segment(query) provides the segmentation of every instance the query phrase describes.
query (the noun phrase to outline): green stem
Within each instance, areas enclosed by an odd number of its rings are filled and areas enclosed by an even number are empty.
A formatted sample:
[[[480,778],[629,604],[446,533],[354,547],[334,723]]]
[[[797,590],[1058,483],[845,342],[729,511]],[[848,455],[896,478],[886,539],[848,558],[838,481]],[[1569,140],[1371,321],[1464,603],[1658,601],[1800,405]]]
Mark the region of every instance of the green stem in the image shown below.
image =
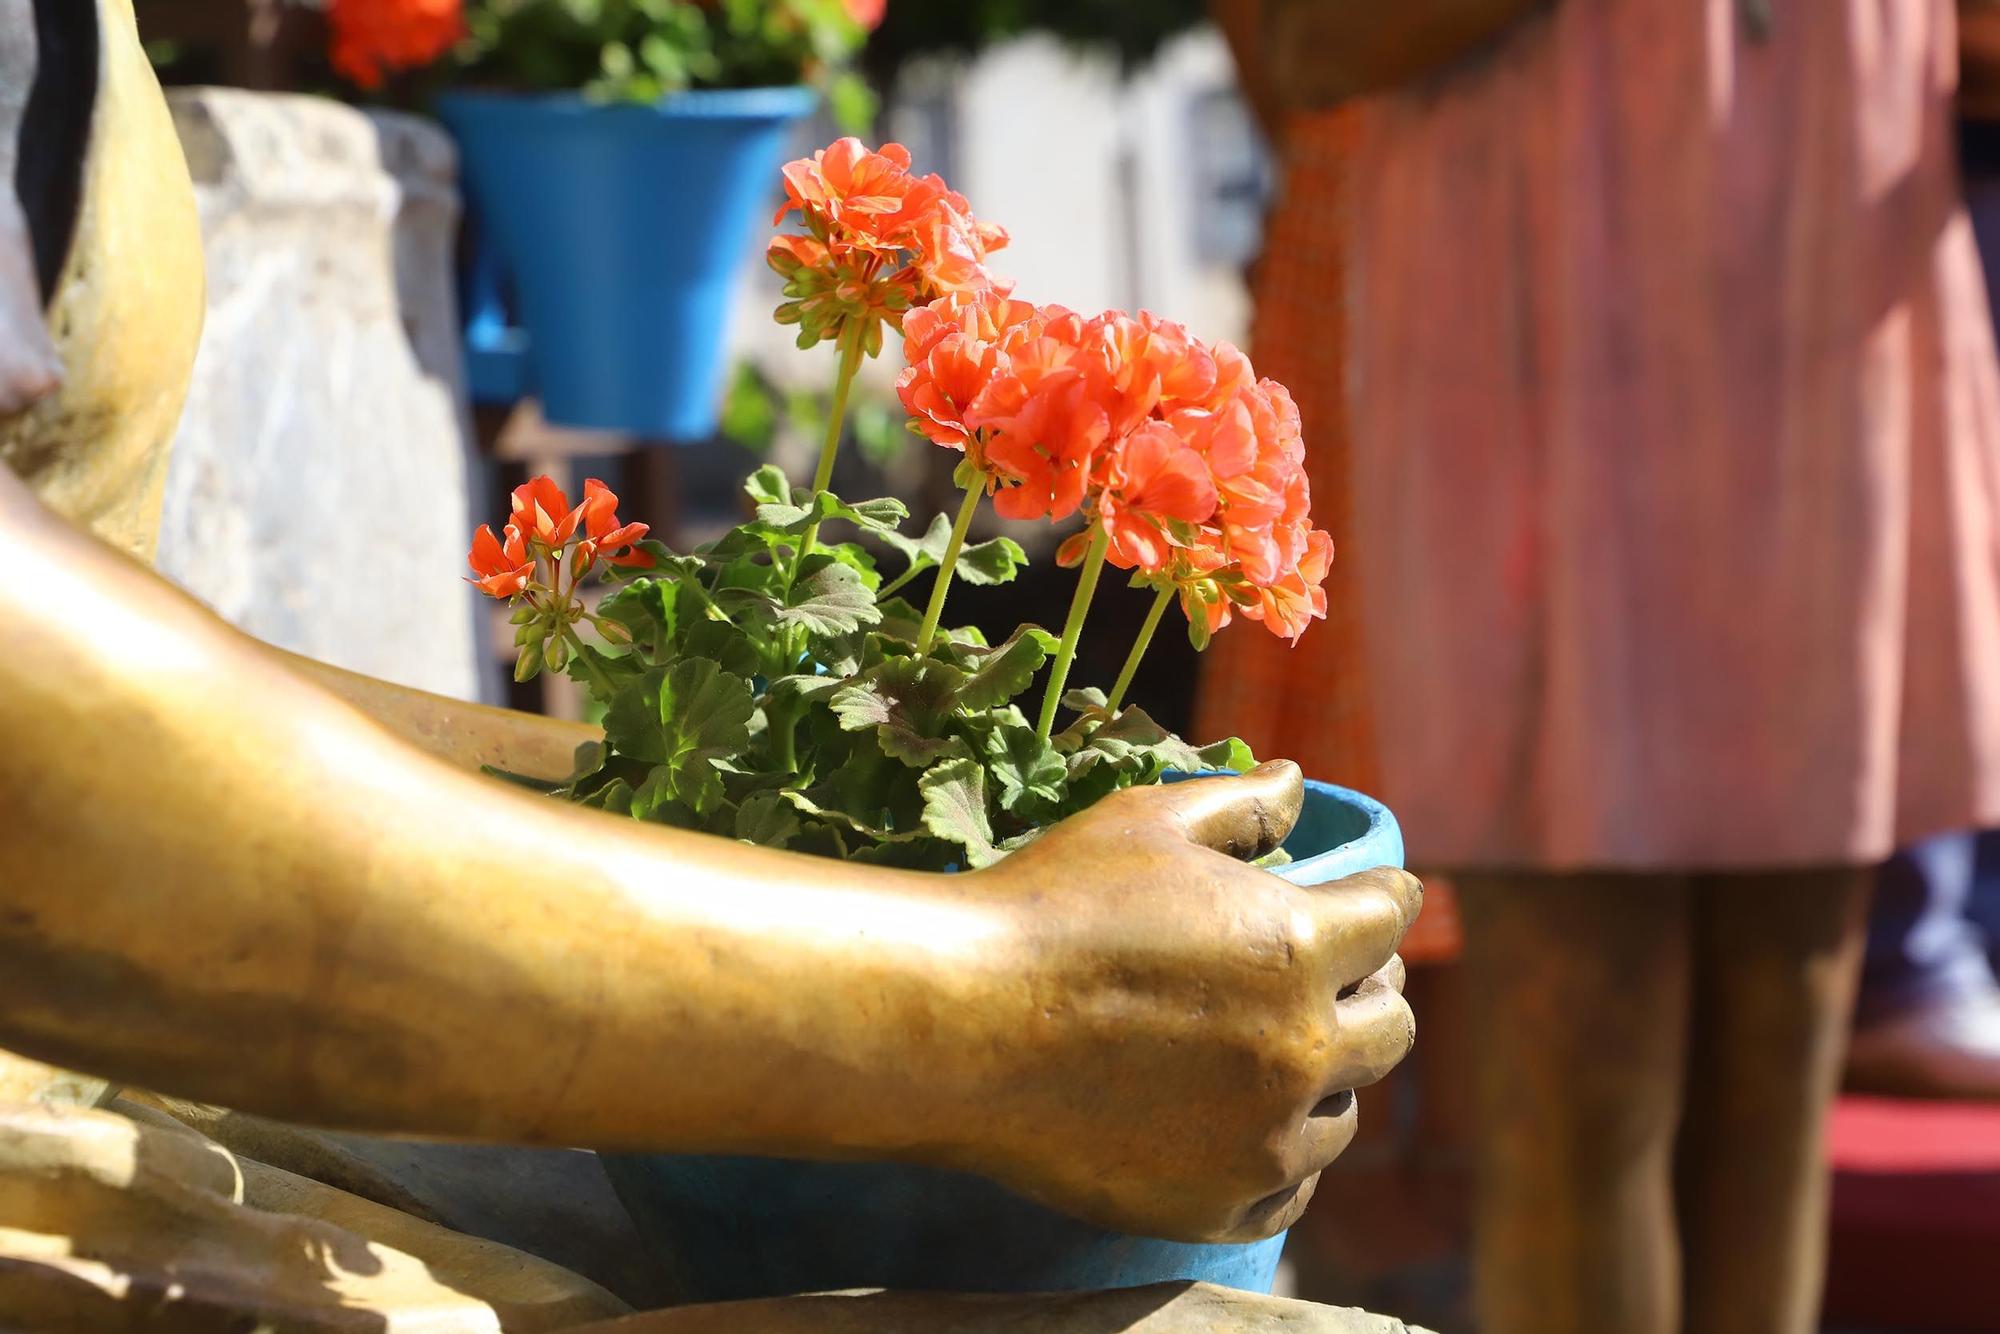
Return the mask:
[[[1045,742],[1051,737],[1055,717],[1074,658],[1081,631],[1103,567],[1108,547],[1108,534],[1099,527],[1093,536],[1084,561],[1042,704],[1037,730],[1039,737]]]
[[[919,655],[929,652],[966,535],[984,492],[984,485],[976,481],[969,489],[952,528],[948,544],[940,562],[936,579],[921,627],[918,643]]]
[[[578,667],[589,679],[589,683],[595,687],[601,701],[608,705],[616,692],[616,684],[598,665],[593,657],[587,652],[585,644],[572,628],[566,628],[560,633],[570,652],[570,662]]]
[[[1168,606],[1175,596],[1176,588],[1170,584],[1160,589],[1113,687],[1108,702],[1108,713],[1116,714]]]
[[[843,332],[839,342],[840,356],[826,434],[813,481],[814,500],[828,489],[843,436],[844,420],[851,388],[862,355],[863,327],[856,319]],[[815,521],[804,533],[793,569],[793,578],[804,560],[814,549],[820,524]]]
[[[895,578],[884,584],[877,590],[876,597],[879,602],[892,596],[926,570],[932,567],[913,564]]]

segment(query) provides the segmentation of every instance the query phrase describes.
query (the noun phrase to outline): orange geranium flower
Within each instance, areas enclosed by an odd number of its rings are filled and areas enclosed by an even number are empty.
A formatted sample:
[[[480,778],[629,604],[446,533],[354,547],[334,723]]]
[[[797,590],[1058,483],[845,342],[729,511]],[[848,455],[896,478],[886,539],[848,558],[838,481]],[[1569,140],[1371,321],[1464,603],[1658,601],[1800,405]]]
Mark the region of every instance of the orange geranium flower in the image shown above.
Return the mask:
[[[514,490],[511,497],[511,527],[516,527],[527,538],[548,548],[559,549],[565,546],[574,534],[583,517],[582,509],[572,510],[564,493],[550,477],[541,474]]]
[[[469,580],[490,596],[503,601],[525,592],[534,571],[535,562],[515,525],[507,525],[504,543],[489,526],[483,524],[476,530],[468,561],[475,577]]]
[[[1251,585],[1252,601],[1243,608],[1247,618],[1261,622],[1276,635],[1295,643],[1314,619],[1325,619],[1327,604],[1323,584],[1331,565],[1334,549],[1330,534],[1316,529],[1307,529],[1303,535],[1302,550],[1298,563],[1273,584]]]
[[[358,87],[372,90],[381,86],[386,74],[431,64],[465,35],[461,0],[331,0],[326,9],[330,36],[329,59],[336,71]]]
[[[905,368],[897,380],[898,393],[918,430],[935,443],[979,455],[974,462],[983,471],[988,470],[976,429],[967,424],[966,413],[1005,363],[1008,348],[1040,333],[1042,315],[1032,306],[991,289],[981,293],[943,298],[907,312],[903,321]]]
[[[858,247],[890,256],[916,247],[918,230],[946,193],[937,177],[918,178],[911,173],[908,149],[891,142],[872,152],[857,138],[847,135],[808,158],[792,161],[782,169],[787,198],[772,221],[780,224],[793,210],[801,213],[811,234],[835,247]]]
[[[985,267],[990,254],[1007,244],[1005,229],[975,219],[966,201],[935,175],[913,175],[908,150],[893,142],[873,151],[851,136],[783,168],[786,197],[775,221],[799,212],[807,232],[801,236],[778,236],[767,249],[767,263],[784,278],[787,301],[777,309],[779,322],[800,325],[800,346],[838,337],[858,321],[867,330],[863,347],[871,353],[879,348],[881,325],[898,326],[904,311],[943,296],[973,297],[1005,286]]]
[[[552,477],[537,476],[513,491],[504,540],[483,524],[476,531],[468,561],[476,577],[471,580],[490,596],[504,600],[525,594],[546,597],[551,613],[560,619],[577,609],[574,588],[600,562],[624,567],[647,568],[654,564],[653,556],[637,545],[649,530],[644,523],[620,523],[616,515],[617,496],[596,478],[586,480],[583,501],[573,509]]]
[[[616,516],[617,497],[600,480],[592,478],[585,481],[585,497],[578,510],[582,517],[586,537],[577,545],[584,555],[582,568],[586,570],[599,559],[613,565],[632,568],[651,568],[655,563],[653,556],[636,545],[649,532],[649,525],[642,523],[620,524]]]
[[[1228,551],[1254,585],[1274,584],[1303,553],[1303,523],[1309,507],[1309,492],[1303,466],[1304,454],[1297,411],[1287,391],[1275,381],[1264,380],[1244,388],[1214,411],[1183,410],[1172,417],[1175,427],[1206,460],[1218,491],[1218,522]]]
[[[1097,394],[1098,383],[1088,375],[1079,344],[1086,326],[1070,313],[1051,307],[1041,320],[1040,333],[1019,339],[1008,348],[1006,361],[967,410],[967,423],[984,433],[987,459],[1013,484],[995,494],[997,512],[1010,519],[1066,518],[1082,507],[1097,452],[1110,436],[1110,420]]]
[[[1216,512],[1217,490],[1203,458],[1163,421],[1147,421],[1108,451],[1096,503],[1097,518],[1109,540],[1107,559],[1116,567],[1157,573],[1168,567],[1175,547],[1187,544],[1172,535],[1176,526],[1185,532],[1206,521]]]
[[[1215,357],[1181,326],[1142,311],[1136,319],[1119,312],[1108,312],[1093,323],[1093,349],[1105,381],[1102,396],[1117,434],[1131,432],[1156,413],[1207,402],[1214,389],[1217,374]]]

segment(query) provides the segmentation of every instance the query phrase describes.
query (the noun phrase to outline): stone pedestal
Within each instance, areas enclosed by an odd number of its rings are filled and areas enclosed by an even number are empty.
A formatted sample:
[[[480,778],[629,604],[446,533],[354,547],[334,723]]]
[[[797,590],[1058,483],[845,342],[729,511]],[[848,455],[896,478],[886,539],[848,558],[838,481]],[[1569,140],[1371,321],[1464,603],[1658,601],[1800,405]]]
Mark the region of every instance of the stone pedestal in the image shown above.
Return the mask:
[[[367,114],[321,99],[196,88],[169,94],[199,200],[208,275],[207,323],[169,473],[157,566],[234,623],[270,643],[348,668],[463,698],[483,693],[473,597],[461,579],[472,520],[468,498],[470,443],[452,287],[458,210],[454,148],[441,130],[416,118]]]

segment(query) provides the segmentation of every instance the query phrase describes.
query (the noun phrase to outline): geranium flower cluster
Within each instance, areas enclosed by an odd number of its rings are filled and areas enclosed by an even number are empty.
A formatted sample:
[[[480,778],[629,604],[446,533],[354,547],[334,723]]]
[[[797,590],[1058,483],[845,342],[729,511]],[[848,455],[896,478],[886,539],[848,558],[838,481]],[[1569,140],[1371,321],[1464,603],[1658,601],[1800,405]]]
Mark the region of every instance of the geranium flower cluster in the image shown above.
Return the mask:
[[[464,37],[463,0],[330,0],[326,12],[330,32],[329,59],[335,70],[358,87],[371,90],[381,87],[387,74],[428,65]]]
[[[1061,549],[1062,564],[1079,564],[1101,543],[1104,561],[1178,593],[1198,643],[1240,613],[1293,641],[1326,610],[1323,584],[1333,552],[1330,537],[1312,526],[1299,413],[1282,384],[1257,378],[1246,356],[1227,343],[1207,346],[1177,324],[1143,313],[1110,312],[1088,319],[1057,306],[1037,307],[992,290],[948,295],[907,313],[903,322],[906,364],[897,389],[918,430],[935,443],[958,450],[1005,518],[1063,520],[1082,510],[1090,523]]]
[[[783,169],[786,199],[774,222],[799,212],[806,228],[804,234],[780,234],[769,245],[766,262],[785,279],[786,302],[775,312],[779,323],[799,325],[799,346],[806,347],[852,332],[860,352],[879,354],[884,324],[899,328],[902,312],[945,295],[967,297],[1002,291],[1008,286],[987,269],[987,258],[1008,242],[1004,229],[975,219],[965,199],[934,174],[919,177],[910,170],[911,156],[901,144],[890,143],[875,152],[849,136]]]
[[[591,614],[577,590],[599,564],[631,568],[652,568],[655,557],[638,545],[650,529],[644,523],[620,523],[616,515],[617,496],[596,478],[586,480],[583,500],[572,509],[562,489],[549,476],[539,476],[512,491],[510,517],[499,537],[484,523],[477,528],[467,561],[474,574],[468,581],[496,600],[518,602],[516,643],[522,648],[516,671],[525,680],[545,663],[558,670],[579,647],[574,626],[587,619],[610,643],[628,639],[620,624]]]

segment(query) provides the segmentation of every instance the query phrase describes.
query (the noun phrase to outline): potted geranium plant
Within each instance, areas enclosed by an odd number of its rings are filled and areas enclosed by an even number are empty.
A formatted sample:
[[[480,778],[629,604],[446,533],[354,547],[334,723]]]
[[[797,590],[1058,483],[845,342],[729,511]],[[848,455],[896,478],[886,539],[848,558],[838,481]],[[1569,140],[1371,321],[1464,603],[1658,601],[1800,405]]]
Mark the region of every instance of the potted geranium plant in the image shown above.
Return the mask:
[[[469,558],[480,589],[515,606],[520,676],[564,670],[604,707],[604,740],[582,747],[574,773],[549,792],[612,812],[802,852],[945,872],[987,865],[1116,789],[1253,763],[1240,740],[1193,747],[1124,699],[1156,627],[1178,605],[1197,645],[1239,618],[1294,639],[1322,614],[1330,541],[1311,525],[1298,417],[1283,386],[1256,377],[1243,354],[1149,315],[1084,315],[1018,300],[987,264],[1006,239],[935,176],[916,177],[904,150],[845,139],[784,169],[787,207],[804,225],[771,241],[768,260],[787,282],[777,319],[836,349],[833,418],[812,484],[796,488],[769,465],[748,478],[752,516],[714,543],[676,554],[617,517],[615,495],[593,480],[575,506],[545,477],[518,488],[503,533],[480,527]],[[1283,1240],[1214,1247],[1111,1235],[1056,1215],[971,1176],[902,1166],[665,1155],[608,1157],[613,1182],[689,1298],[709,1300],[872,1285],[997,1291],[1102,1287],[1188,1277],[1268,1290]],[[919,434],[958,453],[962,504],[914,535],[898,500],[847,501],[828,492],[848,391],[861,360],[878,352],[901,333],[900,396]],[[998,642],[943,619],[952,583],[1011,579],[1024,558],[1009,539],[967,543],[971,519],[987,502],[1014,519],[1084,520],[1057,557],[1080,572],[1060,633],[1024,625]],[[1401,860],[1400,837],[1388,812],[1360,795],[1314,783],[1281,875],[1309,884]],[[1069,687],[1076,645],[1107,567],[1151,592],[1151,613],[1110,689]],[[616,587],[593,607],[578,590],[599,573]]]
[[[452,86],[435,104],[461,147],[463,176],[484,261],[472,290],[467,328],[475,381],[533,394],[550,421],[670,441],[712,434],[725,373],[724,334],[737,283],[751,254],[756,219],[795,127],[827,96],[843,121],[867,117],[871,94],[846,66],[882,13],[883,0],[333,0],[329,13],[334,65],[359,83],[451,53],[441,72]],[[503,276],[512,298],[504,315],[499,306]],[[495,363],[519,374],[484,375]]]

